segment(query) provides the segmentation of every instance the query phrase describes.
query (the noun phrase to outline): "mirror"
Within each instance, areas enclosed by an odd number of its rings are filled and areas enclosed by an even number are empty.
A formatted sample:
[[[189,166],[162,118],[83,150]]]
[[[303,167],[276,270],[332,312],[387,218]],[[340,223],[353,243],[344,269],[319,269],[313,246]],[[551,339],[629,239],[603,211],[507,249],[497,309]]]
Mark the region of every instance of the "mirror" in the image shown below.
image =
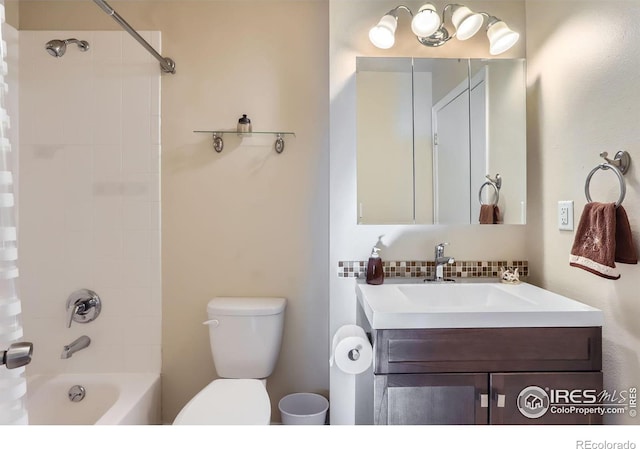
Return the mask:
[[[526,106],[525,61],[521,59],[451,59],[358,57],[356,61],[357,117],[357,215],[359,224],[480,224],[480,214],[497,208],[497,219],[490,223],[522,224],[526,222]]]

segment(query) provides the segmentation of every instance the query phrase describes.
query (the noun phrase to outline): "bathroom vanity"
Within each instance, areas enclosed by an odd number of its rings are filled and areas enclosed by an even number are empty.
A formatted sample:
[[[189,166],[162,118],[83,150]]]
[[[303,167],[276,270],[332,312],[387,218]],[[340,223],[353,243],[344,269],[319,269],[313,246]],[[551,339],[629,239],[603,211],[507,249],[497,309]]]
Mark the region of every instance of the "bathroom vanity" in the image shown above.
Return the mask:
[[[374,286],[358,283],[356,289],[358,300],[358,323],[370,336],[374,352],[372,368],[356,377],[356,423],[363,424],[601,424],[602,416],[596,413],[576,413],[575,408],[595,407],[595,395],[602,391],[601,311],[528,284],[506,285],[495,283],[418,284],[394,283]]]

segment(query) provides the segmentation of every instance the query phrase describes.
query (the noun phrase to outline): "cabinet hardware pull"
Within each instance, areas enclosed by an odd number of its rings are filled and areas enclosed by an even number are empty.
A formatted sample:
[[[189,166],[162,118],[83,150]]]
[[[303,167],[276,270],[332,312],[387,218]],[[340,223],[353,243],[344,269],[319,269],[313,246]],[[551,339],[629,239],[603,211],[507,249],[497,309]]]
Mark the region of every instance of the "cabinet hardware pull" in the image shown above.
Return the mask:
[[[480,394],[480,407],[483,408],[487,408],[489,404],[489,395],[487,394]]]
[[[506,396],[502,394],[498,394],[497,397],[497,407],[500,408],[504,408],[505,406],[505,402]]]

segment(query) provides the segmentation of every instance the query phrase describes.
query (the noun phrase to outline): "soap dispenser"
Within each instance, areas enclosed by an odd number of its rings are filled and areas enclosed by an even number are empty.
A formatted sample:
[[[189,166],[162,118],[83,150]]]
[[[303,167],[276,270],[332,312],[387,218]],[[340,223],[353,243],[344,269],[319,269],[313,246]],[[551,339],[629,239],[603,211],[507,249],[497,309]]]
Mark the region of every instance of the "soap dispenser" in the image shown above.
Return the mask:
[[[368,261],[367,269],[366,274],[366,283],[374,285],[379,285],[383,283],[384,279],[384,275],[383,264],[379,254],[378,255],[379,248],[373,247],[371,256]]]

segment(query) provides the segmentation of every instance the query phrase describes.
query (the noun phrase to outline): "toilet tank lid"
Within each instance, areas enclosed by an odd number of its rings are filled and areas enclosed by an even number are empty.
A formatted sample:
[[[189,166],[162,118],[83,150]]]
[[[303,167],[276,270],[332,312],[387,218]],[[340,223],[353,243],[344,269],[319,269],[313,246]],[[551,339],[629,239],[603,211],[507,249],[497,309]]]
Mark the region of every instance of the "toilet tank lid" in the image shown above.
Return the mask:
[[[207,311],[210,318],[213,315],[228,315],[235,316],[262,315],[274,315],[282,313],[286,305],[286,299],[278,297],[215,297],[208,302]]]

